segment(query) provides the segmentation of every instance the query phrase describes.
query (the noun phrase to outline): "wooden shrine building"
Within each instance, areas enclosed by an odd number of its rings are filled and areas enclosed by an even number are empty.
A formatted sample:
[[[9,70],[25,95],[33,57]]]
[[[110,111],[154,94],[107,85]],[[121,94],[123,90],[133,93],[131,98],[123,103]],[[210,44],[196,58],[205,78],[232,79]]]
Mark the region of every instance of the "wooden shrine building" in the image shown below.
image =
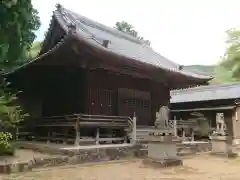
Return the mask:
[[[178,120],[198,120],[198,125],[205,124],[205,128],[207,128],[206,125],[209,126],[209,131],[215,130],[216,126],[216,121],[217,115],[222,114],[225,122],[227,126],[228,133],[235,138],[240,139],[240,125],[239,121],[240,111],[239,103],[240,97],[240,84],[231,84],[229,85],[213,85],[203,86],[185,89],[179,90],[175,90],[171,91],[171,118]]]
[[[31,118],[38,119],[38,124],[48,117],[50,119],[55,119],[54,123],[61,122],[56,120],[66,116],[76,114],[101,115],[115,117],[131,117],[135,114],[137,118],[137,125],[142,125],[146,126],[153,125],[155,119],[155,115],[161,105],[169,105],[170,97],[170,89],[179,88],[186,88],[190,86],[201,85],[207,84],[211,77],[197,74],[183,70],[182,66],[174,63],[157,53],[149,46],[140,40],[127,34],[106,26],[75,13],[57,4],[57,9],[54,11],[51,22],[40,52],[37,58],[12,72],[7,75],[15,89],[21,90],[20,99],[23,108],[29,113]],[[100,120],[87,123],[89,127],[101,126],[100,121],[102,118],[98,116]],[[103,126],[109,128],[111,125],[110,121]],[[80,132],[87,135],[89,131],[84,132],[84,128]],[[90,117],[86,118],[90,121]]]

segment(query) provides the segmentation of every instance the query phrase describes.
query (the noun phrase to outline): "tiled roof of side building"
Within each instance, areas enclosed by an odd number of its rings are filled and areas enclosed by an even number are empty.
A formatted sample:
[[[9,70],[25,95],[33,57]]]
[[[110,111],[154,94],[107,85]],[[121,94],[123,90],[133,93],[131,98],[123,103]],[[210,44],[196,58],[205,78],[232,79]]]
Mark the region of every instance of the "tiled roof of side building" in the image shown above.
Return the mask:
[[[171,94],[171,98],[170,102],[173,103],[181,103],[186,102],[203,101],[216,100],[227,99],[236,99],[240,98],[240,84],[226,84],[224,85],[215,85],[201,86],[192,88],[177,90],[172,90],[170,94]]]
[[[102,44],[104,40],[109,40],[108,47],[105,49],[113,53],[145,63],[170,71],[173,71],[188,76],[200,79],[211,79],[212,77],[206,75],[195,73],[188,71],[179,69],[180,65],[173,62],[169,60],[153,50],[150,46],[147,45],[142,41],[125,33],[119,31],[113,28],[108,27],[104,25],[89,19],[76,13],[62,7],[63,6],[58,6],[57,10],[54,13],[54,15],[59,22],[62,27],[67,31],[67,27],[71,24],[74,24],[76,27],[76,34],[84,40],[87,41],[97,47],[103,48]]]

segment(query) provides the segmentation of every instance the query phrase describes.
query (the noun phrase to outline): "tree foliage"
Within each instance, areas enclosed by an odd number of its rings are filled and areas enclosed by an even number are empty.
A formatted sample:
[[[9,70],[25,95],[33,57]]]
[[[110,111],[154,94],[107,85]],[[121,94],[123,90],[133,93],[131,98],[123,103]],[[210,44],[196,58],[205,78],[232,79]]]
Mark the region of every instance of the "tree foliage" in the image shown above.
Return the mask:
[[[38,13],[33,7],[30,0],[0,0],[0,70],[6,70],[14,68],[17,65],[24,63],[26,60],[28,55],[27,51],[30,49],[35,37],[34,31],[35,31],[39,28],[40,24]],[[11,154],[15,151],[10,141],[12,140],[12,136],[9,132],[9,130],[15,127],[19,122],[24,120],[24,119],[27,114],[24,114],[20,106],[17,105],[17,94],[12,93],[12,91],[9,87],[9,83],[2,77],[0,77],[0,155]]]
[[[12,144],[11,141],[13,138],[12,139],[12,134],[7,132],[0,132],[0,156],[3,155],[13,155],[14,153],[14,149]]]
[[[12,134],[8,131],[11,131],[11,129],[14,129],[19,122],[23,121],[28,114],[24,113],[21,108],[21,107],[17,105],[17,94],[13,94],[11,88],[10,90],[9,85],[11,83],[7,83],[5,79],[1,79],[0,88],[0,128],[1,132],[0,133],[0,156],[3,155],[13,155],[14,153],[14,147],[12,142]]]
[[[7,68],[11,68],[13,65],[18,64],[26,58],[26,53],[30,48],[35,38],[34,32],[38,29],[40,25],[40,21],[39,19],[37,10],[33,8],[32,3],[31,5],[31,0],[1,0],[0,3],[0,60],[1,66]]]
[[[233,78],[239,80],[240,80],[240,30],[236,29],[231,29],[227,31],[228,38],[226,42],[227,45],[227,49],[225,54],[220,65],[224,67],[231,72]]]
[[[29,51],[28,52],[28,59],[31,59],[36,57],[40,51],[41,47],[41,42],[33,42],[33,43]]]
[[[25,116],[27,116],[27,114],[23,113],[23,112],[20,106],[17,105],[17,94],[14,94],[9,86],[10,84],[11,83],[7,83],[5,79],[2,79],[0,85],[0,127],[2,127],[4,129],[15,127],[15,125],[24,120]]]
[[[120,21],[122,22],[116,22],[115,27],[116,29],[123,32],[131,35],[138,38],[138,39],[143,41],[144,42],[148,45],[150,45],[150,41],[148,40],[144,40],[144,38],[140,36],[138,36],[138,33],[135,29],[134,31],[134,27],[130,24],[125,21]]]
[[[238,79],[234,77],[233,78],[232,71],[226,68],[225,68],[221,63],[217,65],[214,70],[214,75],[213,73],[214,79],[209,83],[214,84],[223,84],[234,83],[239,81],[239,79]]]

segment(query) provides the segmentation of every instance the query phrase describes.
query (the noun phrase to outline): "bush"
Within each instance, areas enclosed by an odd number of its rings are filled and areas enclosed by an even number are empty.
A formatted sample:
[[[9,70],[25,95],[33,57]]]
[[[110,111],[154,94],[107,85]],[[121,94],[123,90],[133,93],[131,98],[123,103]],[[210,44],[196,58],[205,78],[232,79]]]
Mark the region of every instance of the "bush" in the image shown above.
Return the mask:
[[[6,132],[0,132],[0,156],[7,155],[14,155],[15,149],[14,143],[10,140],[12,140],[12,135],[10,133]]]

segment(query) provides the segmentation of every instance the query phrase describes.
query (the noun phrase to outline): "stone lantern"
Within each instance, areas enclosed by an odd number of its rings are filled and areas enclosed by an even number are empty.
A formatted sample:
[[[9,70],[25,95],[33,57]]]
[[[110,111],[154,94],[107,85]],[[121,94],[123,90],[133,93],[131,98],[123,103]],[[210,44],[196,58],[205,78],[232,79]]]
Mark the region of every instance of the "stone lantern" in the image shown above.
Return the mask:
[[[168,108],[164,106],[160,108],[159,112],[157,112],[155,124],[155,128],[151,130],[146,138],[146,139],[148,143],[148,154],[147,158],[143,160],[143,163],[148,165],[152,165],[160,167],[165,167],[169,166],[182,165],[182,161],[177,155],[177,143],[180,143],[180,139],[178,139],[178,137],[174,135],[174,129],[172,121],[169,121],[168,116],[168,112],[169,114]]]

